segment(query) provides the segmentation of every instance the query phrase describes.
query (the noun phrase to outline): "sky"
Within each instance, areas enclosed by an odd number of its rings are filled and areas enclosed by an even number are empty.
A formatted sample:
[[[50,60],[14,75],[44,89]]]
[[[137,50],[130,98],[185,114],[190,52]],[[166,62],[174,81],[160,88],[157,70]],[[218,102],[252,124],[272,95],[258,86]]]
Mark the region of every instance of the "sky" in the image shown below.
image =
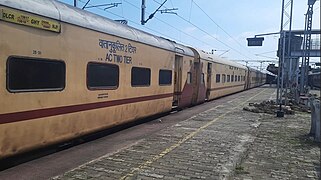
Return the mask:
[[[117,20],[124,19],[128,21],[128,25],[147,32],[173,40],[179,43],[201,49],[210,52],[214,49],[214,53],[222,57],[245,65],[247,60],[250,67],[261,69],[261,63],[254,61],[271,61],[262,63],[263,71],[269,63],[277,63],[277,58],[276,54],[279,35],[264,36],[263,47],[248,47],[246,38],[253,37],[257,34],[280,32],[281,22],[281,12],[282,0],[234,0],[230,1],[224,0],[167,0],[160,10],[176,8],[179,10],[171,11],[177,14],[157,12],[154,17],[148,21],[145,25],[140,25],[141,17],[141,6],[142,0],[91,0],[88,6],[115,3],[122,3],[115,7],[104,10],[105,7],[91,8],[84,9],[110,19]],[[305,14],[308,8],[307,4],[308,0],[293,0],[293,9],[292,30],[304,30]],[[146,0],[146,8],[145,19],[159,7],[165,0]],[[317,0],[314,6],[312,29],[320,29],[320,0]],[[77,7],[82,8],[87,0],[77,0]],[[73,5],[73,0],[59,0],[62,2]],[[320,61],[320,58],[312,58],[311,61]]]

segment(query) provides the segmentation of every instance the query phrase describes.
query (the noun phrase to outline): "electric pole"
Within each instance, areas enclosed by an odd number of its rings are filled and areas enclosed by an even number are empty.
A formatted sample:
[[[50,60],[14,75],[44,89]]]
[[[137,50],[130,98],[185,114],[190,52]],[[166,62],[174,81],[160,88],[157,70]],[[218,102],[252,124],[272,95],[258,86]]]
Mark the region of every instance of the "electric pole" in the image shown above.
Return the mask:
[[[155,14],[159,11],[162,13],[177,14],[171,11],[179,10],[176,8],[168,9],[160,10],[160,9],[167,1],[168,0],[164,0],[164,2],[160,4],[159,2],[160,5],[153,13],[149,15],[149,16],[145,21],[145,11],[146,7],[145,0],[142,0],[141,11],[141,24],[144,25],[151,19],[153,18]]]

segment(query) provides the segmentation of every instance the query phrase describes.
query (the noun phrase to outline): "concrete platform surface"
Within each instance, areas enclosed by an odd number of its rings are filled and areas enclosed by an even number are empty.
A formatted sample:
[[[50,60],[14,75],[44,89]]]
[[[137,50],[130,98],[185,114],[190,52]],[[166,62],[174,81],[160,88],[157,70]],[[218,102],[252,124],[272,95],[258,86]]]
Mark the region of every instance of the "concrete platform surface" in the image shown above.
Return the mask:
[[[274,99],[276,89],[265,87],[253,89],[233,95],[233,99],[212,108],[154,133],[119,150],[105,155],[79,166],[51,179],[320,179],[320,145],[315,143],[307,136],[310,125],[310,114],[298,113],[279,119],[272,115],[253,113],[241,110],[244,106],[251,102],[259,102],[263,100]],[[162,123],[158,119],[154,123]]]

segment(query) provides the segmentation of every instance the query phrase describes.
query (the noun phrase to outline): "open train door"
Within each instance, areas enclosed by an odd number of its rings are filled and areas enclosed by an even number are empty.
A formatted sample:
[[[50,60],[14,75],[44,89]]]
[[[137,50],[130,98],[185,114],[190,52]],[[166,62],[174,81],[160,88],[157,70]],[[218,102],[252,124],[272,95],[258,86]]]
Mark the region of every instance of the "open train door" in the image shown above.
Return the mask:
[[[194,61],[194,65],[192,71],[193,71],[192,75],[193,73],[192,80],[192,89],[193,87],[192,96],[192,100],[191,104],[193,105],[197,105],[199,100],[198,100],[200,81],[201,77],[200,62],[198,61]]]
[[[201,103],[205,102],[206,98],[207,89],[206,84],[206,76],[204,71],[207,71],[207,67],[206,66],[203,70],[203,67],[207,64],[199,59],[198,57],[194,59],[194,76],[195,78],[193,80],[193,92],[192,105],[200,104]]]
[[[251,87],[251,72],[249,66],[248,68],[246,81],[247,85],[247,89],[250,89]]]
[[[245,81],[244,84],[244,90],[248,89],[248,69],[245,70],[244,81]]]
[[[208,63],[207,70],[207,84],[206,97],[207,101],[209,99],[211,87],[212,73],[212,63]]]
[[[181,56],[175,55],[175,60],[174,77],[174,100],[173,104],[174,106],[178,106],[180,100],[182,87],[182,71],[183,57]]]
[[[191,48],[194,53],[194,57],[192,69],[193,73],[192,84],[192,100],[191,104],[194,105],[196,105],[205,102],[206,96],[206,90],[207,90],[205,86],[205,72],[207,68],[203,69],[203,68],[206,64],[205,62],[201,60],[200,54],[195,49]]]

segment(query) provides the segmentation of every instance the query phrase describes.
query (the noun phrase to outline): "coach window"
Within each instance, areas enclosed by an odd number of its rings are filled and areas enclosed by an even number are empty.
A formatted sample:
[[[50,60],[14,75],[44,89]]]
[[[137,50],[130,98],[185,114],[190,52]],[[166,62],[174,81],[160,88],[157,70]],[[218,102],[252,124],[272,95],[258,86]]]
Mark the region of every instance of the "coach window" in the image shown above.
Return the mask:
[[[140,86],[150,86],[151,78],[151,70],[148,68],[133,67],[131,70],[131,86],[135,87]]]
[[[216,74],[216,83],[219,83],[220,81],[220,74]]]
[[[7,62],[7,87],[8,91],[13,92],[28,92],[51,91],[62,91],[65,87],[65,74],[66,70],[64,61],[43,59],[24,57],[10,57]]]
[[[205,82],[204,73],[201,73],[201,84],[204,84]]]
[[[224,74],[222,74],[222,83],[225,83],[226,81],[226,75]]]
[[[227,75],[227,82],[230,82],[230,75]]]
[[[99,63],[89,62],[87,66],[87,85],[88,89],[92,90],[101,89],[117,89],[119,84],[119,68],[117,65],[111,64]]]
[[[188,72],[187,75],[187,83],[190,84],[192,83],[192,76],[191,72]]]
[[[159,73],[159,85],[171,85],[172,83],[172,71],[170,70],[160,70]]]

